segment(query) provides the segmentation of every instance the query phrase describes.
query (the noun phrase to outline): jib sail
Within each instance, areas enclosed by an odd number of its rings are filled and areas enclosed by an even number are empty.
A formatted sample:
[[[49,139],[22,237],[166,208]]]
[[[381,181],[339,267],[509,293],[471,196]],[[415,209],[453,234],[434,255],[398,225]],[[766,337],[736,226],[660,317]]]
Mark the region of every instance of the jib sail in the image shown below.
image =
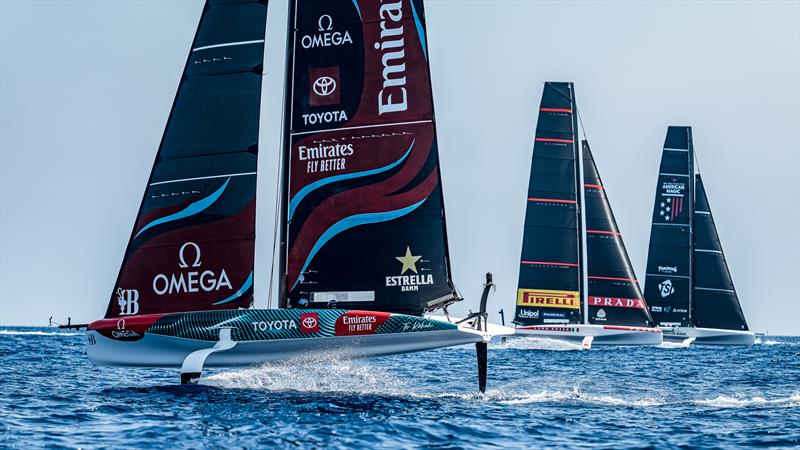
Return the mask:
[[[692,300],[692,324],[698,327],[743,330],[748,330],[747,325],[729,271],[701,177],[697,173],[695,186],[696,190],[693,225],[694,229],[694,270]]]
[[[692,229],[694,201],[694,180],[693,147],[690,127],[678,127],[671,126],[668,130],[663,150],[654,205],[646,273],[645,297],[650,308],[652,317],[657,325],[673,325],[688,326],[691,322],[691,291],[693,271],[692,264]]]
[[[282,258],[284,293],[281,297],[281,307],[322,307],[357,308],[419,315],[459,299],[450,278],[443,203],[433,109],[423,6],[422,1],[294,0],[290,14],[291,40],[289,56],[286,171],[283,188],[285,224]]]
[[[579,177],[577,162],[578,146],[578,132],[573,83],[546,82],[544,87],[536,130],[527,199],[515,317],[514,322],[523,325],[533,325],[549,323],[578,323],[582,321],[581,310],[581,252],[580,247],[581,233],[579,216],[580,206],[580,195],[577,189]]]
[[[106,318],[139,314],[249,307],[252,302],[255,218],[256,174],[260,100],[267,1],[227,0],[208,0],[205,5],[133,230],[106,314]]]
[[[652,326],[649,313],[624,244],[623,239],[616,222],[604,187],[587,141],[583,141],[583,161],[585,213],[586,230],[587,289],[588,322],[594,324],[607,324],[637,326]]]

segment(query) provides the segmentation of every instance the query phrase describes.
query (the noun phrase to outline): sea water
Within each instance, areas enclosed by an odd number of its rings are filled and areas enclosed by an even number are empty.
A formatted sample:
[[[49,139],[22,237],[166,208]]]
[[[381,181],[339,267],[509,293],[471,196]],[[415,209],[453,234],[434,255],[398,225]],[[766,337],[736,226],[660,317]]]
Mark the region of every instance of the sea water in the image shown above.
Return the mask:
[[[85,356],[85,334],[41,328],[0,328],[0,447],[143,448],[537,448],[738,448],[746,446],[800,447],[800,338],[764,337],[753,347],[628,348],[603,346],[582,352],[577,346],[528,338],[511,338],[506,344],[494,343],[489,347],[490,379],[486,394],[477,393],[474,349],[469,346],[350,362],[333,354],[253,368],[208,371],[198,386],[179,386],[178,370],[95,367]]]

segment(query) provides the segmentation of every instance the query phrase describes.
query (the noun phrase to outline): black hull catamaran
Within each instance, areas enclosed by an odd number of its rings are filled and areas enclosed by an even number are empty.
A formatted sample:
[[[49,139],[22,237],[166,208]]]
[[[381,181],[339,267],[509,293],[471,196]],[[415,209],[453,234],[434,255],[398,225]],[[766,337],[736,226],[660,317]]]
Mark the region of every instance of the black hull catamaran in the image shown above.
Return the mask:
[[[623,345],[659,345],[662,341],[661,330],[654,328],[587,141],[581,138],[573,83],[546,82],[544,87],[536,132],[528,193],[515,317],[517,334],[580,342],[585,349],[594,344]]]
[[[749,331],[729,271],[700,174],[696,170],[691,127],[670,126],[664,143],[654,206],[646,274],[645,295],[656,323],[663,329],[665,340],[678,341],[684,344],[751,345],[755,343],[755,334]]]
[[[463,320],[425,315],[462,299],[451,282],[422,2],[405,0],[396,2],[297,0],[290,2],[290,35],[284,127],[279,248],[279,309],[253,309],[253,284],[270,276],[254,273],[256,183],[267,2],[254,0],[207,0],[105,318],[88,325],[88,357],[99,366],[180,367],[182,383],[197,381],[204,367],[242,366],[334,350],[344,357],[369,357],[477,343],[481,391],[485,386],[487,341],[495,334],[511,334],[513,330],[487,323],[484,304],[492,281],[488,276],[479,312]]]

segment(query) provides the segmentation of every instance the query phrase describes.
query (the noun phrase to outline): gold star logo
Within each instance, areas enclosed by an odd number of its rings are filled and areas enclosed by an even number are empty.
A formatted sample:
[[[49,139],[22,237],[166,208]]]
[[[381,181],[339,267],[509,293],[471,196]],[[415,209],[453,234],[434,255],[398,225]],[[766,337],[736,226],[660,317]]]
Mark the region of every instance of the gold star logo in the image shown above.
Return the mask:
[[[405,255],[400,257],[395,258],[403,264],[401,272],[401,275],[405,273],[408,270],[410,270],[417,274],[416,262],[422,257],[420,256],[413,256],[410,250],[410,247],[407,246]]]

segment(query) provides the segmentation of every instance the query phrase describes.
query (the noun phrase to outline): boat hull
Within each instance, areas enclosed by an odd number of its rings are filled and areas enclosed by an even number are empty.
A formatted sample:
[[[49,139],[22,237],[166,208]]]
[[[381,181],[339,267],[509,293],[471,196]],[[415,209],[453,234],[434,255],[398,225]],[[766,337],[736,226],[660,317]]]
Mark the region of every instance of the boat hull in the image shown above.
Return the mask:
[[[215,346],[219,342],[221,330],[229,328],[235,345],[226,350],[213,352],[205,361],[204,367],[232,367],[254,365],[266,362],[333,353],[342,358],[362,358],[420,351],[486,341],[491,338],[491,331],[478,331],[469,326],[435,319],[378,312],[334,310],[228,310],[143,316],[97,321],[89,325],[87,355],[96,365],[130,367],[180,367],[189,354]]]
[[[581,324],[567,324],[563,325],[551,325],[521,326],[516,328],[516,334],[523,336],[532,336],[577,343],[581,343],[587,337],[592,337],[591,345],[658,345],[662,343],[662,331],[657,328],[620,326]]]
[[[706,328],[684,327],[661,327],[665,341],[674,342],[682,342],[693,337],[692,345],[755,345],[755,333],[748,331]]]

